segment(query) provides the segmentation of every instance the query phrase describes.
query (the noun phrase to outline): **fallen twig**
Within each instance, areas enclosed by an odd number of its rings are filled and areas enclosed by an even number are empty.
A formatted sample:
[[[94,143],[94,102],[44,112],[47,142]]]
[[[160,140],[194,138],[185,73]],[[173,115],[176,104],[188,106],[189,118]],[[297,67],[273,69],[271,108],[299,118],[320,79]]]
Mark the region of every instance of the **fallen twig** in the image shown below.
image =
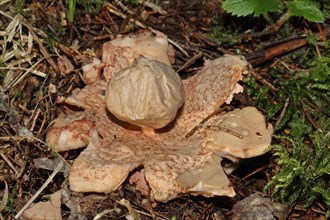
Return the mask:
[[[285,114],[289,104],[289,99],[290,98],[286,99],[284,106],[278,119],[276,122],[274,127],[275,129],[275,131],[280,124]]]
[[[276,41],[271,42],[266,45],[263,49],[256,51],[246,55],[246,59],[250,62],[253,67],[259,66],[275,58],[288,53],[305,46],[309,43],[308,42],[307,36],[301,35],[303,36],[297,36],[295,33],[294,35],[287,37],[287,38]],[[328,27],[324,29],[319,29],[323,31],[318,34],[314,35],[319,36],[323,39],[329,36],[330,36],[330,28]]]
[[[181,66],[177,71],[178,72],[179,72],[185,69],[189,66],[193,64],[195,61],[203,56],[203,54],[204,53],[200,52],[199,53],[195,55],[188,60],[187,59],[186,63]]]

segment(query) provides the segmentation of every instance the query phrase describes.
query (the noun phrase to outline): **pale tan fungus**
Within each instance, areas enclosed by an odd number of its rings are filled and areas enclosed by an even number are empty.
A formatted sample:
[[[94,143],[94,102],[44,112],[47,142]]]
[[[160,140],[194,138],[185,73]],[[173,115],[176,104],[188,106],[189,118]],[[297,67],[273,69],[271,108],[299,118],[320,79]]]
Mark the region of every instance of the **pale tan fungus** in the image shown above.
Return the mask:
[[[31,205],[28,209],[23,212],[23,216],[25,219],[38,220],[48,220],[53,219],[60,220],[62,219],[61,210],[61,191],[56,192],[50,196],[50,200],[45,202],[41,202],[34,204]]]
[[[159,31],[155,37],[150,31],[144,31],[134,35],[129,35],[124,37],[120,36],[109,42],[104,44],[103,47],[102,61],[105,65],[103,74],[107,82],[112,76],[112,75],[132,65],[137,58],[142,55],[150,59],[156,60],[161,62],[170,66],[173,59],[173,50],[169,49],[167,38],[168,37]]]
[[[90,141],[92,137],[96,141],[99,139],[98,134],[95,128],[95,124],[86,119],[83,112],[76,112],[78,113],[71,114],[65,117],[61,116],[55,120],[54,124],[50,130],[46,135],[46,143],[51,146],[54,150],[58,152],[67,150],[76,149],[86,146]]]
[[[226,154],[241,158],[251,158],[263,154],[269,145],[273,132],[273,128],[271,124],[265,127],[266,122],[264,117],[255,107],[246,107],[242,109],[237,109],[221,117],[215,117],[212,123],[214,125],[206,130],[206,138],[208,142],[208,147],[217,153],[221,153],[224,158]]]
[[[106,81],[100,80],[74,92],[72,96],[65,99],[64,103],[83,109],[82,115],[76,119],[81,122],[82,116],[90,129],[93,125],[99,136],[86,139],[89,143],[87,147],[72,164],[69,180],[71,189],[80,192],[111,192],[117,189],[126,179],[131,171],[143,166],[146,181],[150,188],[151,198],[162,203],[186,193],[198,194],[206,196],[234,196],[235,192],[220,164],[223,156],[237,162],[238,158],[243,158],[260,155],[266,150],[270,143],[272,131],[271,127],[266,128],[266,123],[261,113],[254,108],[248,107],[230,112],[216,115],[209,120],[190,137],[185,138],[186,134],[206,117],[213,113],[222,104],[227,100],[248,67],[248,63],[240,57],[227,55],[210,62],[196,74],[183,82],[186,94],[184,106],[173,123],[160,130],[155,130],[152,136],[146,135],[139,127],[132,125],[130,119],[125,122],[117,118],[107,110],[105,100]],[[135,49],[125,46],[117,51],[119,56],[129,55],[128,61],[132,59]],[[106,79],[117,78],[111,63],[112,58],[107,60],[106,69]],[[57,137],[61,136],[61,126],[64,131],[68,130],[68,124],[61,122],[55,128]],[[154,121],[163,119],[153,116],[153,122],[148,122],[147,127],[162,127],[171,120],[154,125]],[[121,94],[125,89],[130,90],[131,83],[122,83]],[[70,149],[70,145],[61,141],[62,147],[56,148],[61,150]],[[118,70],[133,64],[126,60],[122,66],[119,62]],[[133,102],[127,96],[124,100],[118,99],[118,103]],[[115,56],[107,54],[107,46],[104,46],[104,57]],[[90,134],[89,129],[85,129],[85,133]],[[140,40],[141,46],[146,44]],[[143,98],[146,103],[151,96],[147,99]],[[142,100],[137,98],[136,102]],[[135,125],[142,125],[134,122]],[[153,43],[158,42],[153,39]],[[74,127],[69,127],[75,131]],[[222,143],[225,138],[226,143]]]
[[[241,57],[229,55],[225,55],[212,61],[206,62],[205,66],[193,76],[185,80],[184,81],[186,98],[185,99],[185,104],[183,107],[183,111],[177,122],[179,126],[184,126],[189,131],[207,117],[215,111],[219,109],[219,106],[228,100],[236,90],[238,81],[241,80],[243,74],[246,74],[249,65],[246,60],[242,59]]]
[[[101,78],[101,71],[104,66],[104,64],[98,58],[94,57],[92,63],[87,64],[82,66],[83,74],[82,78],[85,83],[87,84],[91,84],[97,81]]]

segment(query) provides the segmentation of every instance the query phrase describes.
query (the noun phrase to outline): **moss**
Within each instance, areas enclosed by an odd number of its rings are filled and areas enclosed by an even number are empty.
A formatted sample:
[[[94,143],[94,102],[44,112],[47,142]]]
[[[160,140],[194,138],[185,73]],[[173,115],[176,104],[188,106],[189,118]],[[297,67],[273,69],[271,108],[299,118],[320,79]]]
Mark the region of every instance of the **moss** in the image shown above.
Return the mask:
[[[310,140],[312,140],[312,149],[304,143],[302,139],[294,138],[290,138],[282,136],[278,136],[278,138],[283,138],[288,140],[292,145],[292,153],[289,153],[285,147],[279,146],[273,147],[278,150],[274,155],[279,157],[278,164],[281,168],[280,172],[272,178],[266,187],[266,189],[273,187],[273,196],[274,194],[281,203],[293,204],[297,202],[303,202],[306,207],[311,205],[318,199],[323,202],[323,203],[327,209],[327,217],[330,217],[330,150],[326,147],[330,145],[329,134],[318,132],[315,133],[310,135]]]
[[[286,100],[289,103],[281,122],[276,128],[276,134],[282,134],[289,131],[289,135],[283,136],[277,136],[277,138],[288,140],[290,144],[286,146],[274,146],[275,151],[274,156],[278,157],[277,164],[281,169],[272,179],[266,187],[266,189],[273,187],[273,194],[280,202],[291,204],[301,202],[307,207],[313,204],[316,200],[323,203],[327,210],[327,217],[330,217],[330,191],[329,187],[330,183],[330,116],[330,110],[329,106],[330,100],[330,58],[322,57],[324,58],[317,58],[308,64],[309,69],[305,71],[296,72],[292,71],[285,74],[290,77],[283,78],[283,74],[270,74],[276,87],[281,89],[275,93],[271,93],[269,89],[256,83],[253,79],[247,84],[249,96],[253,97],[255,105],[268,111],[268,120],[277,120]],[[272,101],[268,98],[272,95]]]

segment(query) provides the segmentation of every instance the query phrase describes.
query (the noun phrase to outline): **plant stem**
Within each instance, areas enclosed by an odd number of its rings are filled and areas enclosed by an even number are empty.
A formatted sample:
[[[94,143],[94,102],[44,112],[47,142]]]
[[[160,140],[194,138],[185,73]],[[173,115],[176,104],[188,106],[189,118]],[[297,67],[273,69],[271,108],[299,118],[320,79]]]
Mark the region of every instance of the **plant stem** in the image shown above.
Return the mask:
[[[274,24],[274,22],[271,17],[270,17],[268,12],[263,13],[262,15],[267,22],[272,25]]]
[[[273,19],[271,18],[268,12],[266,12],[262,14],[263,17],[267,22],[268,23],[271,25],[272,29],[276,30],[274,29],[277,27],[275,27]]]
[[[289,11],[288,11],[282,15],[277,21],[275,24],[275,31],[278,31],[285,22],[289,20],[289,19],[292,15],[293,14]]]
[[[68,5],[68,21],[70,26],[72,25],[74,18],[76,7],[76,0],[69,0]]]

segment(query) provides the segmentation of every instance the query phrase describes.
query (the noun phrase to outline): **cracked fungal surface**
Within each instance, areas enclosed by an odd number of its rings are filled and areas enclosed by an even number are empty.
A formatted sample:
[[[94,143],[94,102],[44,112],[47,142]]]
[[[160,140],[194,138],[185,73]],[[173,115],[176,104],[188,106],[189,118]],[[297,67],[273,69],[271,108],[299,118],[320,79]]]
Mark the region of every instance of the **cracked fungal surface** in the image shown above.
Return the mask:
[[[107,75],[108,79],[104,80],[100,79],[75,92],[69,97],[64,100],[64,104],[79,107],[82,111],[59,117],[47,135],[46,141],[58,151],[74,149],[88,145],[73,163],[70,173],[69,181],[72,190],[82,192],[110,192],[116,190],[136,168],[143,167],[146,183],[150,186],[152,199],[157,201],[164,202],[186,193],[199,194],[206,196],[234,196],[235,192],[225,173],[232,171],[232,167],[222,168],[221,164],[222,158],[227,158],[236,163],[238,159],[252,157],[262,154],[270,144],[272,132],[272,127],[266,124],[264,116],[256,109],[252,107],[247,107],[229,112],[217,114],[200,126],[194,134],[186,138],[187,134],[204,119],[218,109],[228,98],[237,87],[237,83],[247,69],[248,63],[239,57],[227,55],[207,63],[195,76],[183,81],[185,93],[185,101],[182,108],[178,112],[176,118],[166,126],[155,130],[151,135],[138,126],[117,119],[106,107],[105,97],[107,82],[115,72]],[[159,36],[153,37],[147,34],[148,39],[155,42]],[[125,59],[126,53],[116,55],[118,59]],[[129,39],[141,38],[146,36],[138,35]],[[162,48],[164,44],[164,36],[161,35]],[[140,54],[150,58],[146,54]]]

